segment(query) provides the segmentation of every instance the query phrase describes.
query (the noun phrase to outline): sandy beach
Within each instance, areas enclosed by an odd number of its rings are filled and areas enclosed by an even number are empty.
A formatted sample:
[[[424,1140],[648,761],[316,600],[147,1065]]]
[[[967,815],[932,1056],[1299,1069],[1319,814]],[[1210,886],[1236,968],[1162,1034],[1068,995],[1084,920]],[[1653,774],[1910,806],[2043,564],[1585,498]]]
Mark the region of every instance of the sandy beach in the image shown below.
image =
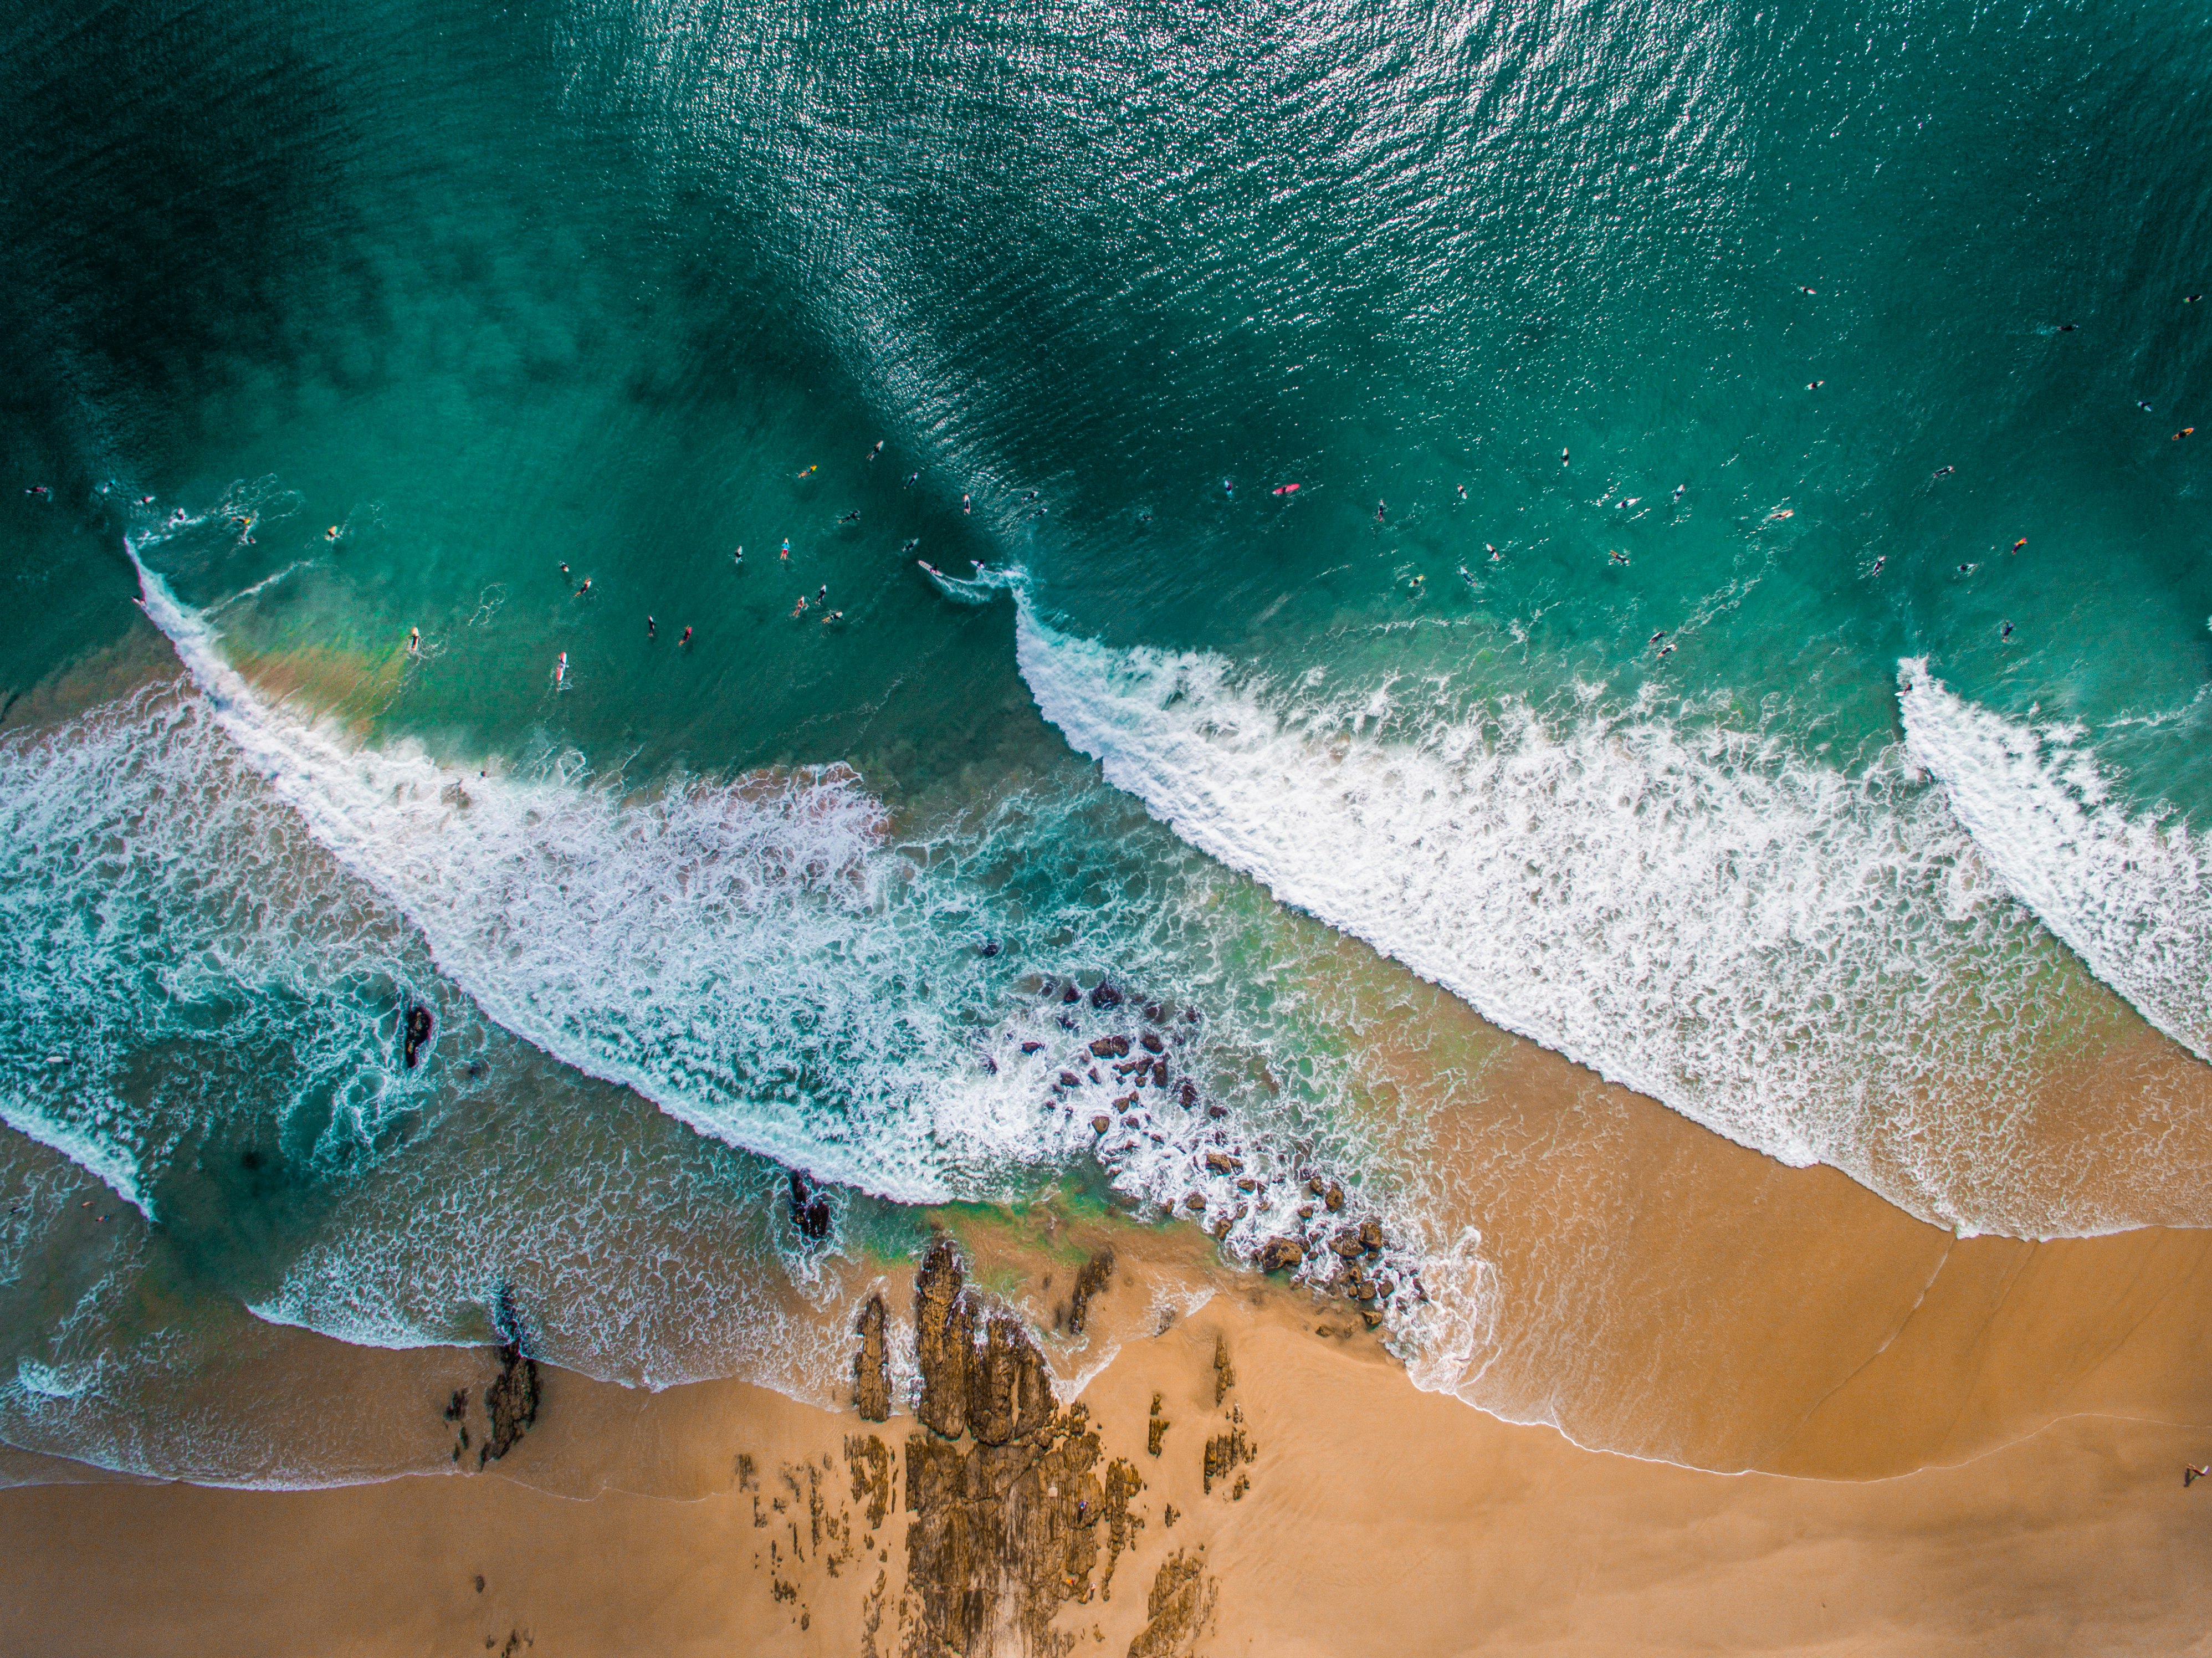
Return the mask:
[[[2081,1355],[2062,1413],[1993,1449],[1883,1479],[1716,1473],[1580,1448],[1548,1426],[1511,1425],[1449,1397],[1420,1392],[1358,1321],[1293,1290],[1250,1280],[1152,1333],[1133,1333],[1076,1400],[1041,1401],[1014,1323],[985,1333],[992,1303],[923,1294],[921,1321],[951,1306],[972,1382],[965,1433],[951,1439],[901,1411],[880,1424],[732,1382],[638,1393],[541,1370],[537,1424],[487,1470],[318,1491],[261,1492],[112,1482],[25,1486],[1,1493],[0,1600],[16,1652],[275,1653],[2179,1653],[2206,1649],[2189,1592],[2212,1558],[2200,1491],[2181,1482],[2212,1433],[2125,1409],[2194,1406],[2129,1394],[2129,1366]],[[1871,1368],[1831,1404],[1850,1431],[1799,1436],[1834,1461],[1973,1440],[2021,1394],[2006,1378],[2118,1278],[2185,1291],[2197,1264],[2190,1242],[2141,1237],[1960,1273],[1959,1306],[1934,1311],[1916,1357]],[[361,1386],[387,1400],[414,1389],[427,1427],[453,1376],[450,1357],[381,1354]],[[1152,1307],[1178,1266],[1130,1256],[1097,1304]],[[2015,1304],[1964,1337],[1962,1308],[1978,1293]],[[926,1327],[921,1411],[933,1413]],[[481,1388],[496,1360],[470,1354]]]

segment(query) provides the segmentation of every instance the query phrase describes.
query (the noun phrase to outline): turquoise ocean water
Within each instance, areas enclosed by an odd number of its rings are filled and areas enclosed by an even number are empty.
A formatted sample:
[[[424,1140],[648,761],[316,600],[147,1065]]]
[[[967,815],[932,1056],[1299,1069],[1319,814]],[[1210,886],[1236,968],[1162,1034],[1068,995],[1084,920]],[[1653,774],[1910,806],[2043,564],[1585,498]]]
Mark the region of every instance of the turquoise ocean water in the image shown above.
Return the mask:
[[[2182,6],[1471,7],[377,4],[117,6],[5,18],[0,361],[0,936],[12,966],[0,999],[0,1441],[139,1470],[277,1484],[383,1471],[270,1445],[171,1403],[293,1326],[384,1347],[484,1339],[495,1286],[516,1285],[549,1357],[630,1382],[743,1373],[805,1391],[841,1361],[794,1347],[793,1308],[835,1308],[863,1253],[911,1248],[916,1206],[1081,1186],[1156,1215],[1197,1191],[1240,1256],[1282,1224],[1309,1168],[1344,1177],[1443,1284],[1467,1253],[1351,1103],[1352,1060],[1311,977],[1344,933],[1526,1035],[1759,1152],[1839,1168],[1911,1213],[1961,1230],[2044,1237],[2207,1220],[2212,1124],[2186,1103],[2033,1133],[2057,1069],[2151,1028],[2212,1055],[2206,483],[2212,469],[2212,175],[2194,129],[2212,67],[2212,23]],[[1465,1357],[1474,1289],[1392,1314],[1401,1351]],[[1158,1084],[1088,1080],[1096,1036],[1172,1034]],[[789,1226],[789,1169],[829,1183],[827,1238]],[[1232,1142],[1266,1181],[1244,1194],[1200,1160]],[[403,1061],[404,1010],[435,1013],[422,1064]]]

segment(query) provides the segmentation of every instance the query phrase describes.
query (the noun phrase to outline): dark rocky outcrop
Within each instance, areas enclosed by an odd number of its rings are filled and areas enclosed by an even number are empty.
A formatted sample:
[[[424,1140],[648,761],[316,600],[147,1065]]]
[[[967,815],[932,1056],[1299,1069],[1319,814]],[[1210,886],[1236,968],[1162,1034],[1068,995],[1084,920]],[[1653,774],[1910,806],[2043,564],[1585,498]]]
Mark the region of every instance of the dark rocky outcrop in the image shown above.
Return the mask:
[[[1067,1327],[1071,1333],[1079,1335],[1084,1333],[1091,1300],[1108,1289],[1115,1265],[1115,1259],[1110,1248],[1102,1248],[1091,1256],[1078,1272],[1069,1304]]]
[[[1064,1654],[1072,1642],[1050,1628],[1060,1604],[1090,1598],[1107,1494],[1096,1473],[1101,1449],[1085,1406],[1058,1412],[1042,1357],[1018,1320],[988,1315],[963,1283],[963,1269],[951,1242],[940,1238],[927,1249],[916,1284],[917,1357],[922,1382],[915,1412],[925,1427],[908,1436],[904,1463],[908,1583],[914,1622],[908,1649],[936,1657],[984,1658],[995,1653]]]
[[[1215,1375],[1216,1405],[1221,1404],[1236,1384],[1236,1376],[1226,1345],[1225,1338],[1218,1334],[1213,1364]]]
[[[818,1242],[829,1236],[832,1224],[832,1212],[826,1197],[803,1170],[794,1168],[789,1171],[789,1186],[793,1225],[803,1238]]]
[[[1217,1588],[1203,1571],[1204,1557],[1202,1546],[1194,1552],[1178,1551],[1160,1566],[1147,1599],[1148,1622],[1129,1645],[1128,1658],[1194,1658],[1197,1642],[1205,1636],[1213,1619],[1218,1596]]]
[[[1130,1041],[1126,1035],[1116,1035],[1094,1039],[1089,1045],[1090,1051],[1094,1057],[1120,1059],[1126,1058],[1130,1050]]]
[[[1294,1271],[1302,1265],[1304,1254],[1304,1248],[1299,1242],[1291,1237],[1279,1236],[1267,1239],[1262,1245],[1256,1260],[1262,1272],[1269,1272]]]
[[[429,1009],[419,1004],[413,1004],[406,1008],[404,1017],[404,1061],[405,1068],[412,1070],[418,1065],[422,1049],[428,1042],[434,1029],[434,1018]]]
[[[872,1295],[863,1307],[856,1328],[860,1344],[854,1359],[854,1402],[857,1412],[866,1421],[879,1423],[888,1420],[891,1403],[886,1334],[886,1311],[881,1295]]]
[[[1106,1011],[1120,1006],[1124,999],[1122,993],[1108,981],[1102,981],[1091,993],[1089,999],[1091,1006],[1098,1010]]]
[[[501,1369],[497,1377],[484,1391],[483,1400],[489,1424],[487,1439],[478,1450],[479,1469],[506,1455],[535,1423],[540,1402],[539,1375],[536,1361],[525,1351],[526,1334],[513,1303],[511,1290],[503,1285],[495,1296],[492,1310],[495,1327],[502,1339],[498,1349]]]
[[[878,1436],[847,1436],[843,1446],[853,1483],[853,1501],[866,1503],[866,1523],[871,1532],[880,1528],[894,1506],[896,1493],[893,1477],[896,1455]]]

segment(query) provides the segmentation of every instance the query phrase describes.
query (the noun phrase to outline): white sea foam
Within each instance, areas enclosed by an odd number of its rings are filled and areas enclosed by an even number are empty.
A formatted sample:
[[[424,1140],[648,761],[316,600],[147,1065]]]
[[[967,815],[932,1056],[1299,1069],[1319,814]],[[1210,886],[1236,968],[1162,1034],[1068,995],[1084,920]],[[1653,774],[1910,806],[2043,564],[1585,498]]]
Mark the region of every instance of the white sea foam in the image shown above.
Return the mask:
[[[2212,1059],[2212,848],[2175,813],[2154,810],[2131,814],[2118,802],[2080,726],[2063,722],[2021,725],[1969,702],[1930,675],[1924,658],[1900,664],[1899,695],[1910,754],[1940,782],[1954,811],[2013,894],[2151,1023],[2202,1058]]]
[[[1102,902],[1081,872],[1056,872],[1057,899],[993,908],[970,864],[997,855],[1024,873],[1092,855],[1053,805],[1013,801],[991,823],[937,845],[894,845],[883,805],[842,768],[673,786],[640,794],[583,777],[580,760],[517,773],[448,768],[407,744],[377,749],[264,697],[222,657],[213,628],[141,564],[144,609],[176,647],[214,721],[318,842],[419,929],[438,967],[495,1022],[580,1071],[632,1087],[695,1129],[828,1179],[910,1204],[1007,1194],[1081,1150],[1096,1150],[1117,1186],[1167,1206],[1195,1188],[1235,1218],[1238,1242],[1285,1219],[1293,1198],[1286,1179],[1251,1195],[1201,1163],[1205,1149],[1232,1140],[1263,1181],[1278,1161],[1252,1145],[1246,1097],[1276,1094],[1231,1076],[1267,1037],[1222,999],[1204,1025],[1176,1027],[1167,1059],[1179,1085],[1138,1094],[1086,1051],[1091,1038],[1138,1030],[1134,1007],[1104,1011],[1020,995],[1006,966],[977,950],[985,936],[1025,938],[1027,962],[1109,969],[1172,999],[1212,973],[1218,941],[1176,933],[1178,910],[1140,892]],[[1231,1116],[1209,1119],[1179,1089],[1188,1077]]]
[[[1016,577],[1019,666],[1047,719],[1184,839],[1455,993],[1484,1015],[1786,1163],[1829,1163],[1919,1215],[1962,1229],[2045,1236],[2137,1224],[2152,1148],[2116,1142],[2084,1151],[2129,1165],[2112,1182],[2039,1166],[1999,1130],[2039,1084],[2034,1037],[2070,969],[1986,866],[1943,799],[1889,756],[1856,776],[1818,762],[1776,734],[1591,703],[1560,719],[1511,701],[1448,713],[1429,683],[1333,693],[1312,677],[1278,684],[1210,653],[1114,649],[1048,624]],[[2168,1193],[2151,1201],[2166,1217],[2191,1200]]]

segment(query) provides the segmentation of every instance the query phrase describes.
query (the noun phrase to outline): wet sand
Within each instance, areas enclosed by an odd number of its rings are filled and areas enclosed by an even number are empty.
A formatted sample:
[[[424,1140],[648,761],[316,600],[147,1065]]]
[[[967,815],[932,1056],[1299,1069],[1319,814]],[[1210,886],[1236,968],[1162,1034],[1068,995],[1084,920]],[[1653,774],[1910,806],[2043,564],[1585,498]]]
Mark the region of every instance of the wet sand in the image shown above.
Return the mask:
[[[1510,1652],[2181,1653],[2208,1649],[2194,1595],[2212,1561],[2211,1485],[2185,1491],[2179,1473],[2212,1435],[2114,1417],[2073,1417],[1966,1465],[1869,1483],[1705,1473],[1578,1449],[1550,1429],[1508,1425],[1446,1397],[1419,1393],[1370,1339],[1279,1295],[1217,1298],[1160,1335],[1132,1341],[1084,1393],[1105,1453],[1135,1467],[1129,1539],[1103,1594],[1095,1573],[1053,1620],[1071,1651],[1389,1655]],[[906,1581],[908,1416],[878,1426],[733,1382],[640,1394],[548,1371],[542,1425],[489,1473],[291,1494],[104,1484],[0,1491],[0,1595],[12,1650],[25,1653],[879,1653],[908,1651],[917,1600]],[[877,1436],[891,1454],[889,1511],[872,1521],[848,1448]],[[1165,1564],[1198,1564],[1180,1606],[1201,1616],[1146,1643]],[[1205,1442],[1241,1426],[1255,1456],[1205,1491]],[[574,1488],[586,1448],[597,1493],[586,1500],[536,1489],[534,1477]],[[1154,1394],[1167,1423],[1157,1458],[1146,1448]],[[1235,1380],[1217,1401],[1216,1352],[1225,1348]]]

